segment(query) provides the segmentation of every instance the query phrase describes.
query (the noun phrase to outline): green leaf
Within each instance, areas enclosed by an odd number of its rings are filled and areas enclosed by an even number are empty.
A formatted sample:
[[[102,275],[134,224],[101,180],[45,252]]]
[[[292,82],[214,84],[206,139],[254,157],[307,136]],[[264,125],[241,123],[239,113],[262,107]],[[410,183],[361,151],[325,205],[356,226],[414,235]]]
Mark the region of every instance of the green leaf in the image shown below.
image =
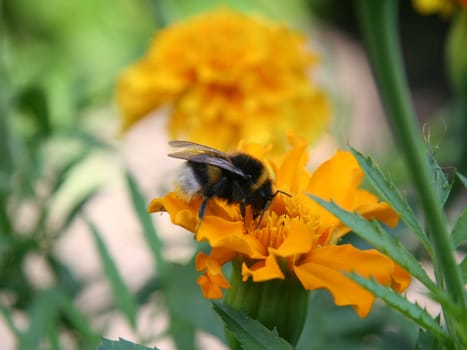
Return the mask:
[[[467,240],[467,207],[464,209],[462,213],[457,220],[453,228],[451,236],[455,247],[457,247],[461,244]]]
[[[126,173],[126,179],[134,210],[143,229],[144,236],[153,255],[154,261],[159,276],[162,280],[166,274],[166,263],[162,253],[163,249],[163,245],[152,222],[150,215],[147,211],[147,205],[143,196],[140,191],[135,179],[128,170]]]
[[[165,303],[169,317],[175,323],[170,325],[169,331],[180,349],[189,349],[189,344],[193,342],[191,331],[185,333],[184,330],[194,329],[200,329],[220,339],[224,339],[224,329],[216,313],[212,310],[210,301],[203,297],[200,287],[195,282],[199,275],[195,266],[195,260],[194,258],[184,265],[173,263],[167,265],[168,270],[167,277],[164,282],[164,295]]]
[[[316,196],[309,195],[322,206],[336,216],[357,235],[368,242],[383,253],[390,257],[426,286],[429,289],[437,293],[440,292],[437,286],[429,277],[416,258],[403,246],[397,241],[393,240],[391,236],[385,231],[377,221],[368,221],[358,214],[349,212],[339,207],[333,202],[327,202]]]
[[[75,202],[64,219],[60,226],[56,231],[57,236],[63,235],[65,233],[76,218],[76,216],[82,212],[82,208],[92,199],[96,196],[98,192],[98,188],[94,187],[84,193],[80,199]]]
[[[136,303],[128,288],[122,278],[113,259],[112,258],[96,226],[92,222],[85,218],[85,221],[94,238],[101,262],[106,276],[110,283],[115,303],[126,317],[133,328],[136,326],[136,314],[137,308]]]
[[[360,285],[371,292],[373,294],[381,299],[388,305],[397,310],[430,332],[436,337],[443,340],[445,342],[449,342],[449,337],[443,330],[437,321],[423,308],[417,304],[413,304],[404,297],[388,287],[381,285],[373,279],[367,279],[355,273],[347,273],[346,275]]]
[[[63,165],[61,167],[58,171],[51,185],[50,193],[56,193],[61,187],[65,182],[68,176],[72,170],[84,160],[86,159],[90,152],[90,148],[87,147],[82,150],[76,155],[70,159]]]
[[[65,293],[61,293],[60,298],[60,311],[66,318],[69,323],[72,330],[77,332],[80,336],[80,341],[85,341],[90,344],[97,344],[99,340],[99,337],[91,327],[91,323],[89,319],[80,311],[73,301]]]
[[[104,338],[101,343],[98,347],[97,350],[158,350],[158,348],[156,347],[151,348],[141,345],[133,343],[122,338],[118,338],[120,339],[116,341],[109,340]]]
[[[214,310],[218,313],[223,320],[227,329],[232,333],[244,349],[253,350],[264,350],[268,349],[283,350],[290,350],[295,348],[291,345],[282,338],[280,338],[276,332],[270,330],[257,321],[250,318],[245,314],[233,309],[226,305],[221,303],[213,303]]]
[[[20,331],[15,324],[12,313],[10,311],[7,307],[2,304],[0,304],[0,314],[3,316],[4,322],[10,332],[17,338],[21,337],[21,333]]]
[[[461,174],[462,173],[457,173],[458,178],[460,179],[463,184],[466,189],[467,187],[467,177]]]
[[[420,330],[419,328],[419,333],[415,347],[416,350],[441,350],[443,349],[441,344],[440,344],[438,339],[434,338],[432,334],[429,332],[421,328]]]
[[[441,206],[444,206],[449,196],[450,192],[452,188],[453,182],[450,183],[446,177],[443,171],[433,156],[429,156],[429,163],[432,169],[434,185],[438,194],[440,200]]]
[[[44,89],[37,85],[38,86],[30,86],[24,89],[18,97],[18,102],[19,108],[29,116],[30,116],[34,124],[36,133],[40,136],[45,137],[49,135],[52,131],[49,112],[47,97]]]
[[[361,153],[354,149],[350,150],[356,158],[378,195],[391,206],[401,219],[417,237],[420,242],[431,256],[433,256],[433,250],[425,232],[419,223],[418,219],[405,199],[401,195],[396,188],[393,183],[388,180],[370,157],[365,158]]]
[[[467,284],[467,255],[462,261],[459,266],[460,266],[461,271],[463,278],[464,284]]]
[[[51,289],[49,290],[45,290],[36,294],[29,314],[29,326],[19,339],[20,341],[18,349],[22,350],[39,349],[41,341],[47,334],[48,330],[52,327],[56,325],[57,319],[57,307],[58,295],[56,290]]]

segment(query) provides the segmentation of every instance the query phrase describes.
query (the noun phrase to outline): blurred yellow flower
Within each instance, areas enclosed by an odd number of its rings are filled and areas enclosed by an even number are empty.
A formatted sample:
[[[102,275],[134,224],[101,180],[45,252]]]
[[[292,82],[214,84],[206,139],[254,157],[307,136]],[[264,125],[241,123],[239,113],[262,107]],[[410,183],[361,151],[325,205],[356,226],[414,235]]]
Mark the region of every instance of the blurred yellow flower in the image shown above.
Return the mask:
[[[211,199],[202,222],[198,227],[198,212],[201,198],[184,199],[172,191],[162,198],[153,199],[148,208],[149,212],[167,211],[170,215],[172,222],[194,232],[197,227],[196,240],[209,242],[212,249],[210,255],[199,253],[196,259],[197,270],[206,272],[197,280],[206,298],[219,298],[223,296],[222,288],[230,288],[229,281],[223,276],[222,265],[230,261],[242,261],[241,273],[243,281],[250,279],[254,282],[262,282],[277,279],[299,281],[305,290],[326,289],[333,295],[337,306],[351,305],[362,318],[368,314],[374,301],[374,296],[342,273],[353,271],[367,277],[372,277],[382,284],[390,286],[399,293],[405,290],[410,282],[410,275],[386,256],[375,250],[360,250],[349,244],[337,245],[338,240],[350,230],[338,219],[306,195],[310,193],[326,200],[331,200],[347,210],[359,213],[368,219],[377,219],[392,227],[398,223],[398,215],[384,202],[380,202],[377,197],[365,190],[358,188],[364,175],[357,162],[350,152],[339,151],[311,174],[305,169],[307,154],[305,142],[295,138],[292,149],[280,163],[269,162],[275,173],[275,187],[288,193],[292,196],[277,195],[264,215],[259,227],[250,213],[243,221],[237,206],[230,206],[221,200]],[[266,162],[265,157],[266,150],[256,145],[245,145],[240,150]]]
[[[123,113],[122,125],[123,131],[155,109],[164,106],[170,106],[169,131],[172,138],[187,139],[224,150],[235,147],[240,139],[264,144],[273,143],[276,150],[283,149],[287,144],[284,131],[291,131],[310,140],[315,139],[326,126],[330,118],[330,107],[327,97],[311,80],[311,70],[317,66],[318,57],[307,48],[305,38],[297,32],[277,23],[225,9],[218,9],[175,24],[158,33],[145,56],[125,71],[119,79],[116,99]]]
[[[456,6],[467,7],[467,0],[412,0],[414,6],[417,11],[422,14],[426,15],[435,14],[437,13],[443,16],[449,16],[455,12]]]

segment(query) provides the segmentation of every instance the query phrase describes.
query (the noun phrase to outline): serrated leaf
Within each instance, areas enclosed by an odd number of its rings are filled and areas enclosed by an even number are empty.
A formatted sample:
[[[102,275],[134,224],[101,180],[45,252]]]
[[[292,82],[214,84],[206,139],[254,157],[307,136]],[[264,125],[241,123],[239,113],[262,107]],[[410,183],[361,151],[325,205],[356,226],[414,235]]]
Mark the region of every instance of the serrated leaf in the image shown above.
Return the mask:
[[[463,211],[462,213],[457,220],[453,228],[451,236],[455,247],[459,246],[463,242],[467,241],[467,206]]]
[[[392,182],[387,179],[370,157],[365,158],[361,153],[354,149],[350,149],[355,157],[379,196],[390,205],[399,216],[404,223],[408,226],[431,256],[433,256],[433,250],[425,232],[419,223],[416,216],[407,202],[398,191]]]
[[[98,347],[97,350],[159,350],[156,346],[152,348],[137,344],[133,343],[122,338],[119,338],[119,340],[114,341],[107,339],[103,338],[101,343]]]
[[[92,222],[87,219],[84,220],[93,236],[98,253],[106,276],[110,284],[114,300],[119,309],[125,316],[134,329],[136,322],[136,314],[137,308],[136,303],[127,286],[123,280],[112,257],[111,256],[96,226]]]
[[[128,170],[125,174],[127,185],[131,198],[134,210],[138,218],[143,230],[144,236],[150,248],[159,277],[163,279],[166,273],[166,263],[162,253],[163,249],[163,245],[154,226],[150,216],[147,210],[147,206],[144,198],[140,191],[135,179]]]
[[[295,348],[282,338],[275,332],[271,331],[259,322],[250,318],[242,312],[237,311],[226,305],[221,303],[213,303],[214,310],[217,312],[224,322],[226,327],[235,337],[244,349],[253,350],[264,350],[268,349],[283,350],[291,350]]]
[[[457,173],[458,178],[460,179],[463,184],[466,189],[467,187],[467,177],[460,173]]]
[[[423,308],[417,304],[413,304],[404,297],[388,287],[381,285],[373,279],[367,279],[355,273],[346,273],[347,276],[382,300],[388,305],[397,310],[418,324],[432,333],[436,337],[443,340],[443,342],[449,342],[449,337],[443,330],[437,321]]]
[[[341,208],[333,202],[327,202],[316,196],[311,195],[309,196],[337,217],[357,235],[368,242],[381,252],[387,255],[400,265],[421,282],[430,290],[435,291],[439,294],[439,289],[429,277],[421,266],[418,260],[403,246],[397,241],[393,240],[390,236],[381,226],[377,221],[368,221],[358,214],[349,212]]]
[[[436,160],[433,156],[429,156],[429,162],[432,168],[434,185],[438,194],[439,199],[442,207],[445,204],[449,196],[453,183],[449,182],[440,166],[438,164]]]

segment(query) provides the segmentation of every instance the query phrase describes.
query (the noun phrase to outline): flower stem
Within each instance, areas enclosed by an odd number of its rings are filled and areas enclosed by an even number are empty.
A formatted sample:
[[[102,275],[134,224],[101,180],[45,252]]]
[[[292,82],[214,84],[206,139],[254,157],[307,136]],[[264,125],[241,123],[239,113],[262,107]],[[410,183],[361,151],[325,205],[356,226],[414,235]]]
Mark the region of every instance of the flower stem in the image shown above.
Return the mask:
[[[441,287],[444,282],[447,290],[455,302],[462,310],[466,310],[466,305],[461,274],[453,255],[454,247],[449,236],[447,221],[433,183],[433,176],[430,169],[425,148],[419,131],[413,106],[410,100],[409,89],[403,66],[397,29],[397,1],[391,0],[357,0],[357,9],[362,32],[365,39],[371,64],[379,86],[381,95],[388,112],[388,117],[392,123],[393,133],[397,136],[420,199],[425,215],[428,227],[428,235],[434,246],[436,260],[445,281],[437,281]]]

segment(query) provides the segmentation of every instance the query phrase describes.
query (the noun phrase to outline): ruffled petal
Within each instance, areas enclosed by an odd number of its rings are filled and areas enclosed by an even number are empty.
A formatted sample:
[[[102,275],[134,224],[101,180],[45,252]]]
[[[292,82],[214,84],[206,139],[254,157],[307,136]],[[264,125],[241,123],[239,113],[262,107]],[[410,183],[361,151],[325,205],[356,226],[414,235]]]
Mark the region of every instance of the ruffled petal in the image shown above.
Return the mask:
[[[227,221],[218,217],[212,216],[205,218],[199,227],[197,235],[197,240],[201,241],[204,240],[208,241],[211,247],[222,247],[231,250],[231,251],[243,254],[253,259],[258,259],[265,258],[267,254],[266,248],[256,239],[254,235],[245,234],[245,230],[243,221]]]
[[[281,164],[276,177],[276,187],[284,191],[296,194],[303,192],[310,179],[310,177],[307,171],[305,171],[305,166],[308,158],[306,142],[300,138],[290,136],[294,143],[294,146],[290,152],[286,155]]]
[[[245,281],[250,277],[252,278],[254,282],[261,282],[274,279],[284,279],[285,277],[276,259],[273,255],[269,255],[265,260],[262,260],[254,264],[249,268],[245,262],[242,265],[242,280]]]
[[[210,299],[215,299],[222,298],[223,295],[222,288],[230,288],[230,284],[224,276],[222,272],[222,268],[218,261],[207,255],[203,253],[199,253],[196,258],[196,267],[199,272],[205,270],[205,274],[199,277],[197,281],[201,288],[203,293],[204,297]]]
[[[298,278],[306,289],[313,290],[323,288],[327,289],[334,297],[336,305],[342,306],[347,305],[352,306],[360,317],[365,317],[370,311],[375,298],[371,293],[354,282],[341,272],[355,272],[365,277],[372,277],[384,285],[390,285],[393,278],[394,263],[389,258],[374,250],[358,250],[349,244],[338,246],[328,246],[313,250],[301,263],[294,266],[294,270]]]
[[[282,257],[289,257],[294,255],[303,254],[308,252],[312,250],[313,243],[313,239],[307,226],[301,223],[297,222],[291,222],[288,226],[288,233],[282,244],[277,249],[269,248],[269,253]]]
[[[308,192],[325,200],[332,200],[342,207],[347,208],[351,207],[353,203],[353,197],[363,178],[364,174],[360,168],[356,160],[350,152],[342,151],[337,151],[333,157],[319,166],[313,173],[307,188]]]

